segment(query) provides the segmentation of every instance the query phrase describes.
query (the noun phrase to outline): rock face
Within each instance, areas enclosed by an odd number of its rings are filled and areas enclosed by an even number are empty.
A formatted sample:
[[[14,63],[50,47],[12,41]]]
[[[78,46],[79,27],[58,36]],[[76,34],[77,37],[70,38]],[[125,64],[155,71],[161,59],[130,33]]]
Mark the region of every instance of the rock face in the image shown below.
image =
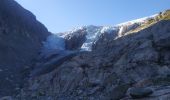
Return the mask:
[[[86,34],[87,34],[85,30],[83,29],[81,29],[77,31],[67,35],[64,37],[65,41],[65,45],[66,43],[65,47],[66,49],[71,50],[75,50],[80,49],[83,44],[86,40]]]
[[[152,89],[146,88],[131,88],[130,91],[130,96],[135,99],[147,97],[153,93]]]
[[[150,87],[153,91],[152,95],[150,91],[142,90],[136,91],[142,93],[141,99],[146,100],[161,100],[170,97],[169,88],[167,91],[165,88],[170,86],[170,78],[169,80],[170,72],[170,47],[168,42],[170,34],[170,19],[159,19],[151,24],[147,22],[141,25],[133,26],[131,30],[127,29],[126,28],[123,34],[119,35],[119,30],[108,31],[104,31],[99,34],[99,38],[94,42],[92,52],[84,52],[73,56],[63,63],[59,65],[54,64],[50,65],[53,66],[53,70],[50,71],[39,76],[31,77],[29,81],[29,86],[24,88],[20,95],[23,100],[121,100],[119,99],[128,100],[133,100],[133,98],[129,97],[127,93],[129,88],[133,87],[140,88],[145,88]],[[54,59],[48,59],[48,63]],[[166,14],[166,18],[170,15]],[[55,57],[51,55],[51,57]]]
[[[133,98],[139,98],[145,100],[169,100],[170,96],[170,41],[170,11],[166,11],[151,17],[126,23],[113,27],[94,27],[96,26],[87,27],[62,35],[62,37],[48,37],[46,42],[44,42],[44,48],[40,50],[42,41],[45,40],[49,33],[45,27],[36,20],[35,16],[12,0],[1,0],[0,3],[0,67],[0,99],[33,100],[121,100],[133,100]],[[30,71],[30,78],[26,77]],[[92,50],[90,51],[82,51],[81,48],[85,50]],[[146,88],[152,89],[150,91]]]
[[[23,80],[25,77],[26,71],[33,62],[35,58],[38,54],[42,45],[42,43],[50,33],[48,31],[41,23],[37,21],[35,16],[31,13],[23,8],[13,0],[0,0],[0,97],[2,96],[6,96],[14,94],[17,91],[22,87]]]

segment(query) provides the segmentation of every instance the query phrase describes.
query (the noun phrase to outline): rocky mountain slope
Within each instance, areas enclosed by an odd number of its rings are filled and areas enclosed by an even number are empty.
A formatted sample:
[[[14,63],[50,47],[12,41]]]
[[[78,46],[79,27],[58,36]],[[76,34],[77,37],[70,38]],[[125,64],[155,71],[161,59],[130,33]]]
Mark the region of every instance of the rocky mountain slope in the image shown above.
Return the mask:
[[[50,34],[46,28],[41,23],[37,21],[35,16],[30,12],[21,7],[20,5],[13,0],[0,0],[0,97],[8,95],[11,95],[17,92],[21,88],[25,78],[25,71],[28,70],[34,61],[38,54],[42,45],[42,41],[44,41],[49,34],[50,36]]]
[[[152,16],[123,23],[113,26],[83,26],[70,31],[56,34],[50,34],[44,26],[36,20],[35,16],[12,0],[1,0],[0,3],[0,75],[0,100],[169,100],[170,98],[170,18],[170,10],[168,10]]]
[[[98,26],[86,26],[74,29],[75,30],[71,31],[49,36],[46,42],[44,42],[44,46],[39,57],[38,61],[31,72],[29,83],[28,87],[23,88],[22,92],[17,97],[23,100],[92,100],[139,100],[170,100],[170,41],[170,11],[168,10],[153,16],[123,23],[115,26],[110,27]]]

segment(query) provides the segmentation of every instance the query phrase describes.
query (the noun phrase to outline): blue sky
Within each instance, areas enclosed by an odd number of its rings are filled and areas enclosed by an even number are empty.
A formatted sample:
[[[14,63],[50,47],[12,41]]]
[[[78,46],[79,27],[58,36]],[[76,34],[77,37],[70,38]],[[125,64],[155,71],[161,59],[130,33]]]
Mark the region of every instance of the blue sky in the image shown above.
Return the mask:
[[[36,15],[37,19],[45,25],[48,29],[50,31],[54,33],[67,31],[75,27],[86,25],[113,25],[121,23],[127,21],[135,19],[152,15],[158,13],[167,9],[170,9],[170,0],[15,0],[25,8],[29,10]]]

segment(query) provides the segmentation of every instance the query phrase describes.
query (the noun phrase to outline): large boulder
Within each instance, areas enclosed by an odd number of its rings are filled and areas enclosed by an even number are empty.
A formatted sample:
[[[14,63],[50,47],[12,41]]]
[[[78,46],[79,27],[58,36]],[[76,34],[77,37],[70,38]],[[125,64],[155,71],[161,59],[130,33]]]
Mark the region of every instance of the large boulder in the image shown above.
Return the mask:
[[[146,88],[138,88],[140,87],[136,88],[134,87],[129,90],[131,92],[129,93],[131,97],[135,99],[148,97],[150,95],[153,93],[152,89]]]

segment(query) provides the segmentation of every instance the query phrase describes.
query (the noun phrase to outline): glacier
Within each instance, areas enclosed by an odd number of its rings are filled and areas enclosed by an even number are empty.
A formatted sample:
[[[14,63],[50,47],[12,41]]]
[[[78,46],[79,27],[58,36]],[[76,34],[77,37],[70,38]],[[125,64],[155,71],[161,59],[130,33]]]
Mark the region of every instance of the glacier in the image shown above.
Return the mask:
[[[85,30],[87,34],[86,35],[86,40],[82,45],[80,49],[80,50],[85,51],[90,51],[92,50],[92,46],[99,38],[102,34],[111,34],[115,35],[114,39],[120,37],[124,35],[123,33],[125,33],[129,30],[135,27],[137,27],[137,25],[140,25],[146,22],[147,20],[155,18],[158,14],[156,14],[151,16],[138,19],[126,22],[118,24],[114,26],[96,26],[92,25],[79,27],[75,28],[72,30],[65,32],[61,34],[58,34],[60,33],[50,35],[44,43],[43,41],[43,44],[42,53],[45,54],[52,52],[55,52],[57,50],[65,50],[65,41],[64,37],[70,34],[72,35],[76,35],[77,34],[79,30]],[[113,31],[118,31],[117,34],[113,33]]]
[[[46,40],[46,41],[43,42],[43,46],[41,50],[41,56],[49,55],[51,52],[51,54],[56,52],[59,51],[65,50],[65,42],[64,38],[59,35],[55,34],[51,34],[53,35],[48,36]]]

